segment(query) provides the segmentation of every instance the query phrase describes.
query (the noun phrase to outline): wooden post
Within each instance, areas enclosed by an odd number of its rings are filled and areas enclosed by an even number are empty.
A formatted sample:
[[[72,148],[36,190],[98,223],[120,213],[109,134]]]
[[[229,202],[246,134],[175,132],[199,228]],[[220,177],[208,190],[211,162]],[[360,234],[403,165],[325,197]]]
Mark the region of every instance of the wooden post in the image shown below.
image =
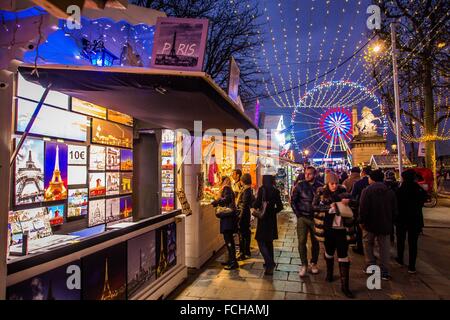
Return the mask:
[[[0,301],[6,298],[7,259],[8,218],[10,198],[10,164],[9,164],[11,152],[11,136],[13,101],[13,87],[14,83],[13,79],[14,73],[2,69],[0,72],[0,155],[0,239]]]

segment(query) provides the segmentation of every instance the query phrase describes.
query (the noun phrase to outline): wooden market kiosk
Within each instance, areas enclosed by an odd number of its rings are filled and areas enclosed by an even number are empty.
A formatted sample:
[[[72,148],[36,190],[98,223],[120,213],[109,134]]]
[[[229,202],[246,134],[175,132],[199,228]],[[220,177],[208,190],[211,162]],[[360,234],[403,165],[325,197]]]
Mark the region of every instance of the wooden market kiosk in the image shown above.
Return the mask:
[[[32,279],[39,279],[46,291],[41,293],[45,299],[156,299],[166,296],[187,277],[187,258],[198,259],[198,249],[209,239],[220,239],[218,219],[204,215],[196,208],[198,185],[192,174],[198,169],[195,164],[183,164],[183,149],[200,141],[188,142],[178,135],[167,138],[169,129],[183,128],[192,133],[194,120],[202,120],[203,129],[254,128],[253,124],[220,88],[204,72],[189,72],[154,70],[139,68],[105,68],[52,65],[36,67],[24,65],[1,73],[0,81],[6,84],[6,89],[1,91],[0,126],[2,141],[0,148],[0,185],[12,185],[3,191],[0,210],[0,228],[2,263],[0,270],[0,297],[30,299]],[[130,202],[117,201],[121,219],[114,224],[91,222],[91,216],[96,217],[103,211],[111,210],[114,205],[91,209],[91,202],[103,200],[112,202],[113,197],[97,193],[102,181],[95,175],[103,169],[91,171],[87,163],[82,171],[94,184],[84,183],[88,193],[85,200],[87,213],[69,223],[67,214],[70,204],[68,198],[57,198],[58,209],[43,200],[28,202],[22,206],[16,204],[15,165],[9,170],[10,155],[14,153],[13,137],[20,140],[25,130],[31,133],[26,139],[35,139],[46,148],[68,145],[75,151],[81,148],[93,154],[94,147],[112,145],[108,139],[116,139],[110,126],[131,132],[131,145],[122,146],[124,150],[132,149],[133,167],[130,192],[126,196],[132,204],[132,217],[123,214],[130,211]],[[19,79],[71,96],[68,110],[51,109],[53,117],[60,113],[70,118],[69,113],[85,121],[87,135],[83,143],[66,138],[47,136],[29,128],[17,130],[18,108],[17,88]],[[26,247],[22,242],[31,238],[17,232],[13,234],[16,256],[10,255],[7,262],[5,246],[8,222],[19,222],[22,232],[33,213],[37,217],[51,212],[53,221],[57,209],[63,218],[63,225],[44,229],[47,233],[41,238],[53,237],[50,246],[32,246],[32,239]],[[105,106],[109,110],[131,116],[134,121],[130,128],[116,122],[85,115],[73,110],[75,98],[89,105]],[[190,216],[183,215],[175,195],[175,188],[184,188],[194,213]],[[69,290],[57,286],[65,285],[68,276],[75,277],[74,287]],[[51,163],[53,174],[65,165],[59,158]],[[52,106],[42,105],[42,115],[46,115]],[[46,161],[56,154],[44,149]],[[51,181],[43,181],[49,186],[60,181],[52,176]],[[20,248],[30,248],[29,253],[21,256]],[[167,155],[167,142],[172,143],[173,150]],[[36,107],[42,97],[34,101],[26,101]],[[206,249],[210,256],[217,248]],[[26,230],[31,232],[35,238],[37,230]],[[79,286],[76,280],[77,274],[81,277]],[[173,171],[172,181],[167,173]],[[167,161],[172,156],[173,162]]]

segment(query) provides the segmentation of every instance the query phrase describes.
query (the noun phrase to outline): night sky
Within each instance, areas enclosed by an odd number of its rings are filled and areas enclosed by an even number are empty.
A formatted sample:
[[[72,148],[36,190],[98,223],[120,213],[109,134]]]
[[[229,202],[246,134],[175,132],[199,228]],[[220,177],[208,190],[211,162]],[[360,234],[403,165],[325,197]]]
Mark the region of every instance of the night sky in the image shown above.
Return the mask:
[[[369,16],[366,12],[371,0],[360,1],[354,0],[334,0],[272,1],[264,0],[258,2],[262,13],[261,22],[266,23],[260,32],[264,45],[259,56],[255,56],[262,71],[270,71],[264,79],[266,83],[265,94],[287,90],[285,93],[274,94],[274,98],[261,99],[261,110],[269,114],[283,114],[286,126],[291,125],[291,115],[295,105],[305,93],[324,82],[331,81],[352,81],[371,89],[374,84],[372,78],[365,73],[363,62],[364,49],[352,59],[337,69],[332,70],[339,64],[351,56],[357,50],[366,43],[371,35],[366,25]],[[324,109],[302,109],[295,115],[294,132],[299,144],[299,149],[308,148],[314,153],[319,150],[315,157],[323,157],[327,144],[318,132],[318,124]],[[320,90],[314,95],[304,101],[304,105],[340,107],[343,101],[350,103],[359,100],[358,107],[367,106],[374,109],[374,115],[378,114],[377,104],[359,90],[336,86],[326,90]],[[298,88],[298,85],[312,80],[312,82]],[[314,81],[315,77],[328,74]],[[359,95],[360,99],[354,99]]]

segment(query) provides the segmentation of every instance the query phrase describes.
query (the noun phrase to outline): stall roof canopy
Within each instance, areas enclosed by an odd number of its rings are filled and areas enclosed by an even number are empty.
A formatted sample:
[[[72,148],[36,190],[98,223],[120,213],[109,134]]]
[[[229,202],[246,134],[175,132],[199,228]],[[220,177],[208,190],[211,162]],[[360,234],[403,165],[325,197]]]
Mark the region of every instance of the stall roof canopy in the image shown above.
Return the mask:
[[[396,155],[372,155],[370,162],[370,165],[376,169],[381,168],[396,168],[398,165],[398,156]],[[413,167],[413,165],[411,162],[407,157],[403,156],[402,162],[404,167]]]
[[[101,68],[90,66],[67,66],[55,65],[37,66],[37,72],[32,72],[36,67],[29,65],[21,65],[18,69],[26,80],[39,84],[45,87],[51,83],[51,89],[91,103],[103,106],[132,116],[147,123],[151,128],[186,129],[193,132],[195,120],[201,120],[203,131],[214,127],[220,130],[231,129],[257,129],[253,123],[234,103],[226,94],[207,74],[200,72],[175,71],[137,68]]]

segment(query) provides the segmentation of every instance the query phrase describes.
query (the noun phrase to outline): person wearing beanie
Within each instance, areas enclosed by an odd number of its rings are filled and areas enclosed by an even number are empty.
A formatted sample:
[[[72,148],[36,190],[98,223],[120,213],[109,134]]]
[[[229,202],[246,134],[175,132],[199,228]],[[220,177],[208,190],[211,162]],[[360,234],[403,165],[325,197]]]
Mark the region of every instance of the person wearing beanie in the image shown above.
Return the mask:
[[[346,179],[344,180],[343,185],[346,189],[348,193],[351,193],[353,188],[354,184],[361,179],[360,175],[361,171],[359,167],[354,167],[351,169],[351,173],[350,176]]]
[[[379,247],[381,264],[380,264],[382,280],[390,280],[389,268],[390,252],[390,236],[393,226],[393,222],[397,214],[397,201],[395,193],[383,183],[384,175],[381,170],[373,170],[369,176],[369,186],[362,191],[359,208],[359,222],[360,226],[363,231],[363,239],[366,268],[377,263],[374,253],[375,240]]]
[[[341,281],[341,291],[349,298],[355,297],[349,288],[349,277],[350,261],[348,255],[348,244],[347,235],[354,233],[348,229],[353,227],[353,220],[341,217],[336,205],[337,201],[347,205],[350,203],[350,195],[343,186],[339,185],[339,177],[333,172],[327,174],[325,181],[325,186],[318,189],[313,201],[313,206],[315,213],[316,235],[319,240],[324,239],[325,251],[324,256],[327,268],[326,281],[333,282],[334,260],[335,251],[337,251]]]

